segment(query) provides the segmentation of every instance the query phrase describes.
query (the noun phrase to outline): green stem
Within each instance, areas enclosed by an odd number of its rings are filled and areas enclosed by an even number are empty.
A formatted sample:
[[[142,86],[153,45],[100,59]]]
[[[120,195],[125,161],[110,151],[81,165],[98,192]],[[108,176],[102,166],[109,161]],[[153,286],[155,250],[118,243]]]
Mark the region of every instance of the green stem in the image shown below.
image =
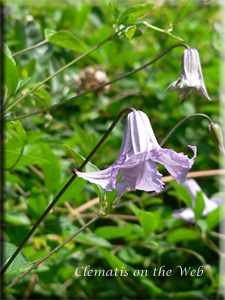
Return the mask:
[[[49,80],[57,75],[81,59],[94,51],[107,42],[111,40],[111,36],[110,36],[104,40],[94,47],[69,63],[63,67],[53,74],[48,77],[42,81],[20,98],[9,106],[5,111],[5,113],[12,109],[15,106],[19,103],[25,98],[41,86]]]
[[[74,174],[67,183],[58,194],[45,211],[21,243],[17,249],[4,266],[1,270],[0,272],[1,276],[2,276],[14,260],[30,237],[39,225],[44,219],[59,199],[64,193],[67,189],[70,186],[77,176],[75,172]],[[86,165],[98,150],[107,138],[125,112],[130,111],[136,111],[131,107],[127,107],[120,112],[110,127],[102,138],[93,150],[82,164],[78,169],[78,171],[81,171]]]
[[[168,139],[177,128],[183,123],[187,120],[198,116],[206,118],[210,123],[213,123],[210,117],[204,114],[200,113],[196,113],[196,114],[191,115],[183,119],[179,122],[176,125],[167,135],[160,144],[160,146],[163,146]]]
[[[45,40],[41,42],[40,42],[37,44],[22,50],[17,52],[12,55],[13,57],[20,54],[35,48],[40,46],[46,43],[49,43],[47,42],[49,41]]]
[[[82,227],[78,230],[72,235],[68,238],[62,243],[55,248],[49,253],[41,259],[26,271],[15,280],[10,283],[1,293],[3,293],[13,286],[18,282],[25,276],[35,268],[43,262],[57,251],[60,249],[75,237],[86,228],[100,218],[102,217],[99,215],[97,215]]]
[[[183,43],[179,43],[172,46],[164,51],[155,58],[149,62],[145,64],[140,67],[115,78],[103,84],[97,86],[93,88],[78,94],[61,102],[47,107],[36,111],[32,113],[20,116],[7,119],[3,120],[5,121],[9,121],[21,119],[35,115],[43,112],[48,111],[54,108],[57,108],[65,104],[70,102],[75,99],[102,88],[113,83],[122,79],[143,69],[147,67],[155,62],[165,55],[165,54],[171,50],[176,47],[181,46],[188,48],[189,48],[189,46]]]

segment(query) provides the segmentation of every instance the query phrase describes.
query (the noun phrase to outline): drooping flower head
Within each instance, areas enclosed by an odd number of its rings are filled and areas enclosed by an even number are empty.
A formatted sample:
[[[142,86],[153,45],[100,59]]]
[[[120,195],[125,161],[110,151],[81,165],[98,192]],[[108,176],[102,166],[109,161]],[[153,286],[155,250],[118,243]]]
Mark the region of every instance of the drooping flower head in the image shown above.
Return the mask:
[[[104,170],[96,172],[87,172],[85,173],[75,170],[77,176],[99,185],[106,191],[111,191],[117,188],[117,194],[118,198],[126,189],[134,190],[153,191],[160,192],[164,185],[161,179],[162,175],[158,171],[157,163],[162,164],[176,180],[179,184],[185,180],[186,176],[193,164],[196,156],[196,147],[192,146],[189,146],[194,153],[193,158],[189,159],[188,156],[181,153],[177,153],[170,149],[165,149],[161,148],[157,141],[147,115],[141,111],[136,111],[129,113],[129,114],[126,120],[125,130],[121,147],[119,154],[115,162],[108,168]],[[121,171],[121,178],[117,183],[117,177]]]
[[[192,206],[195,207],[196,203],[197,192],[202,192],[202,190],[198,184],[194,179],[189,179],[185,181],[184,181],[183,185],[189,194],[192,200]],[[204,200],[205,206],[205,207],[202,214],[203,218],[205,216],[217,208],[223,201],[222,199],[215,197],[209,199],[204,193],[202,195]],[[187,208],[179,210],[175,210],[172,215],[175,217],[180,218],[187,221],[187,222],[194,223],[195,217],[194,211],[189,207],[187,207]]]
[[[165,90],[170,91],[178,91],[180,101],[184,99],[186,97],[191,93],[195,94],[207,100],[211,100],[208,94],[206,89],[202,72],[201,64],[198,51],[195,49],[188,48],[190,49],[185,49],[182,56],[182,71],[180,75],[176,81],[169,85],[169,87]]]

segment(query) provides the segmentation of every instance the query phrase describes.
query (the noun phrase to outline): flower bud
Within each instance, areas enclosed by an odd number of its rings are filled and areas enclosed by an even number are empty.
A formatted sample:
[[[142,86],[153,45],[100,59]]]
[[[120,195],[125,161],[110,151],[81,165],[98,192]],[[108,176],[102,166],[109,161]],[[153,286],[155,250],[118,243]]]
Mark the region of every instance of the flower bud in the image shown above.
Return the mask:
[[[225,151],[224,147],[222,131],[220,125],[216,123],[210,123],[208,127],[208,131],[213,141],[219,149],[221,153],[225,156]]]

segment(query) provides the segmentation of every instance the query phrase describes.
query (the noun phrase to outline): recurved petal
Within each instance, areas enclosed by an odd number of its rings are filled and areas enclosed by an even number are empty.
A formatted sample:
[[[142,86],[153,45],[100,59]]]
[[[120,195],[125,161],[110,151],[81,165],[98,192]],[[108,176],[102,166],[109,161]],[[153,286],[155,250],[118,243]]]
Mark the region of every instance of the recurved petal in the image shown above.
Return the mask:
[[[152,160],[161,164],[165,166],[165,167],[178,183],[179,184],[184,181],[195,160],[196,156],[197,149],[193,146],[189,146],[192,150],[194,153],[194,155],[190,160],[187,155],[185,155],[182,153],[178,153],[171,149],[164,149],[162,148],[152,153],[153,155]]]
[[[108,191],[112,191],[116,186],[116,180],[119,173],[119,170],[117,166],[113,165],[108,168],[104,170],[96,172],[80,172],[76,170],[75,169],[75,174],[76,172],[77,176],[89,181],[90,182],[98,185],[102,187],[103,190]]]

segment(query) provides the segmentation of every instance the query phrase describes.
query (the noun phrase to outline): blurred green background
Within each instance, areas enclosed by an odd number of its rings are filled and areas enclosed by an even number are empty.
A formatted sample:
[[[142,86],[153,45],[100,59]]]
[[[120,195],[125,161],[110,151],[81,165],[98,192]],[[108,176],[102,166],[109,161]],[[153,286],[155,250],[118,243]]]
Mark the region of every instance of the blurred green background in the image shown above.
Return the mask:
[[[27,139],[23,156],[13,168],[21,150],[21,142],[11,134],[9,125],[5,126],[6,151],[4,168],[9,168],[5,175],[5,242],[18,246],[29,230],[73,173],[78,166],[63,144],[67,145],[86,158],[122,109],[128,106],[144,111],[149,117],[157,139],[160,143],[169,131],[183,118],[198,112],[208,114],[214,122],[219,122],[219,58],[221,46],[221,7],[214,1],[162,1],[157,2],[146,14],[134,21],[144,21],[163,30],[168,30],[191,47],[199,51],[206,86],[213,103],[191,95],[178,104],[178,93],[164,91],[180,75],[183,47],[177,47],[152,65],[97,92],[88,94],[56,109],[21,120]],[[154,224],[148,237],[129,205],[114,210],[109,217],[98,221],[31,273],[6,293],[6,299],[110,299],[215,298],[218,293],[219,271],[217,253],[213,250],[205,236],[217,246],[218,238],[209,233],[217,231],[219,221],[212,224],[202,219],[192,225],[172,217],[173,210],[185,206],[178,187],[174,186],[170,191],[156,197],[137,202],[136,206],[149,213],[149,224]],[[105,81],[109,80],[139,67],[179,41],[162,32],[148,28],[142,24],[137,26],[139,35],[130,39],[125,35],[104,45],[54,77],[12,109],[10,117],[29,113],[64,100]],[[87,49],[91,49],[110,35],[114,27],[115,20],[109,8],[109,1],[11,1],[5,2],[5,42],[13,54],[45,40],[45,29],[69,31],[81,40]],[[59,244],[98,211],[98,204],[82,211],[79,219],[73,210],[97,197],[94,188],[83,179],[77,178],[27,244],[22,251],[30,262],[38,260]],[[12,104],[30,89],[80,55],[80,53],[49,43],[14,56],[19,77],[26,84],[11,96],[8,103]],[[191,172],[217,169],[219,162],[218,151],[207,133],[208,120],[195,117],[181,125],[163,146],[192,156],[186,145],[197,145],[198,155]],[[127,269],[152,269],[164,265],[174,273],[171,277],[82,277],[76,277],[74,273],[77,267],[90,265],[92,269],[112,269],[123,266]],[[104,169],[114,162],[119,152],[123,134],[125,117],[118,124],[92,160],[99,169]],[[181,277],[176,266],[190,267],[196,269],[203,264],[195,254],[178,248],[190,249],[204,258],[207,266],[202,277],[191,276]],[[197,178],[199,184],[209,197],[219,192],[218,176]],[[117,3],[122,12],[133,5],[148,2],[122,0]],[[146,192],[128,192],[121,201],[147,196]],[[9,272],[5,280],[6,286],[23,271],[14,269]],[[159,166],[160,174],[169,175],[163,166]]]

